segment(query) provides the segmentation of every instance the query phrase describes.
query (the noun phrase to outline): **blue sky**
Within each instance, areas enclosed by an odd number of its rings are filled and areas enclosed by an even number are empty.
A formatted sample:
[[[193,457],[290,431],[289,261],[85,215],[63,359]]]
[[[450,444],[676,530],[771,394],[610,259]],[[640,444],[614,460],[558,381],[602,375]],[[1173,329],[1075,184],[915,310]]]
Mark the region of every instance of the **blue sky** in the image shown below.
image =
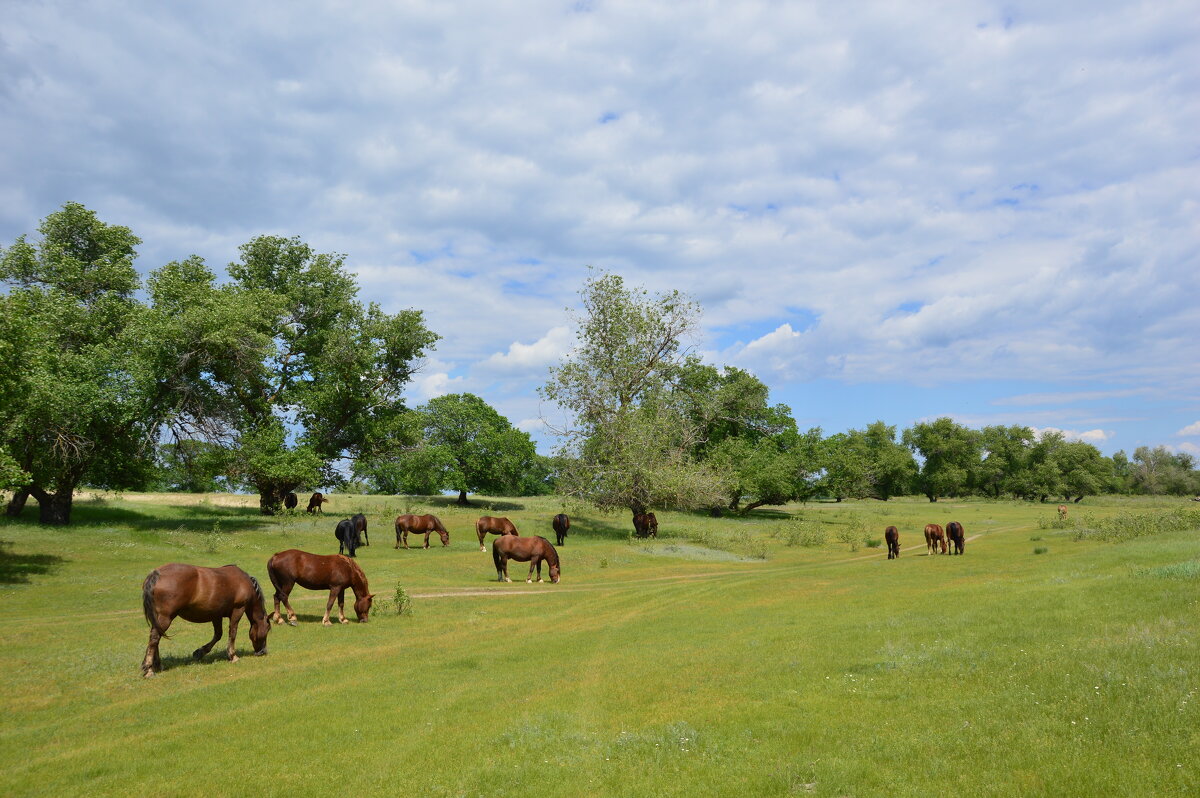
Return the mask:
[[[74,4],[9,0],[0,37],[0,240],[8,243],[67,201],[79,201],[143,237],[142,270],[195,253],[219,269],[255,234],[299,235],[319,250],[345,252],[368,298],[390,309],[420,307],[443,339],[411,389],[413,401],[462,389],[477,392],[548,447],[535,388],[573,340],[567,314],[590,264],[654,290],[688,290],[704,307],[704,336],[688,343],[713,363],[738,365],[759,375],[802,424],[833,432],[883,419],[900,427],[946,414],[968,424],[1023,423],[1092,441],[1105,452],[1161,444],[1200,455],[1200,58],[1200,17],[1193,2],[729,3],[610,2],[440,3]]]

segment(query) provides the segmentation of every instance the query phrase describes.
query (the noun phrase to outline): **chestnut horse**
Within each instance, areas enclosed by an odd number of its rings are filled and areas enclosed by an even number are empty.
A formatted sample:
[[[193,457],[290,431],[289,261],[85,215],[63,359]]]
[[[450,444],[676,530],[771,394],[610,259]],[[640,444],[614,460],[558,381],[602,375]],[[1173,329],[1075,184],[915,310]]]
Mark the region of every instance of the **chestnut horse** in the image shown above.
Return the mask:
[[[323,512],[322,504],[329,502],[329,499],[320,492],[314,492],[310,498],[306,511],[308,513]]]
[[[928,550],[928,554],[936,554],[939,546],[942,554],[947,553],[947,546],[945,536],[943,529],[940,525],[931,523],[926,525],[924,532]]]
[[[1059,520],[1066,520],[1068,516],[1068,508],[1064,505],[1059,505],[1057,509],[1058,516]]]
[[[563,546],[570,526],[570,520],[568,516],[560,513],[554,516],[552,520],[552,527],[556,535],[556,545]]]
[[[296,616],[289,602],[290,593],[296,584],[311,590],[329,589],[329,597],[322,622],[323,626],[332,626],[329,615],[336,598],[340,623],[349,623],[344,614],[344,594],[347,587],[352,589],[355,597],[354,610],[360,622],[367,622],[374,594],[370,594],[366,576],[357,562],[342,555],[319,555],[292,549],[276,553],[268,562],[267,571],[275,589],[272,619],[277,625],[284,621],[279,611],[281,601],[287,610],[287,624],[296,626]]]
[[[535,566],[537,571],[537,582],[543,582],[541,575],[541,564],[544,559],[549,567],[550,582],[557,584],[560,579],[560,568],[558,553],[548,540],[539,536],[531,537],[522,537],[505,535],[498,538],[493,542],[493,559],[497,571],[498,581],[511,582],[506,568],[509,558],[521,562],[530,561],[530,568],[526,583],[532,583]]]
[[[888,551],[887,558],[892,559],[898,558],[900,553],[898,529],[894,526],[888,526],[885,530],[885,539]]]
[[[513,523],[505,517],[499,517],[483,516],[478,519],[476,523],[477,536],[481,551],[487,551],[483,542],[487,534],[519,537],[519,533]]]
[[[402,543],[405,549],[408,549],[407,538],[410,533],[415,535],[424,534],[424,548],[428,550],[430,534],[437,531],[443,546],[449,545],[449,536],[448,532],[439,518],[433,515],[423,515],[405,514],[397,517],[395,522],[396,544],[394,548],[399,549]]]
[[[267,654],[267,636],[270,630],[265,609],[265,600],[257,580],[235,565],[212,568],[176,563],[170,563],[155,569],[144,579],[142,594],[144,615],[150,627],[149,642],[142,665],[143,676],[149,677],[162,670],[159,642],[177,616],[194,623],[212,622],[214,631],[212,640],[192,653],[195,659],[201,659],[221,639],[223,618],[229,617],[229,637],[227,653],[230,662],[237,662],[235,643],[238,624],[244,613],[250,622],[250,639],[256,656]]]
[[[298,496],[293,492],[289,492],[284,498],[284,502],[283,502],[285,509],[291,510],[295,509],[298,503]]]
[[[360,513],[352,516],[350,520],[356,530],[359,534],[358,546],[369,546],[369,539],[367,535],[367,520],[366,516]]]
[[[640,538],[651,537],[656,538],[658,525],[656,517],[653,512],[641,513],[643,514],[633,513],[633,523],[635,531],[635,536]]]
[[[963,527],[959,522],[953,521],[948,523],[946,530],[946,536],[949,542],[953,547],[953,554],[960,555],[964,554],[965,540],[965,535]]]
[[[335,533],[335,537],[339,542],[339,554],[340,556],[345,550],[350,558],[356,557],[356,550],[361,544],[361,540],[360,535],[352,520],[348,519],[344,519],[336,524]]]

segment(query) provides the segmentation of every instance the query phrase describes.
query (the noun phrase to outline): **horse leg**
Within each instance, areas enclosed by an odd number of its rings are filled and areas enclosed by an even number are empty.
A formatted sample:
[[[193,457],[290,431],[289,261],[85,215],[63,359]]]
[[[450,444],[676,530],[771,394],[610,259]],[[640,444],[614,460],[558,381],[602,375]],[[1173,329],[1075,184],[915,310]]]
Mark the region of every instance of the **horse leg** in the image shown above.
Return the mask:
[[[349,622],[345,616],[344,611],[344,597],[346,588],[344,587],[337,593],[337,599],[339,614],[339,621],[343,624],[348,624]]]
[[[293,583],[287,583],[276,593],[275,606],[275,623],[283,623],[279,613],[279,603],[281,595],[284,606],[287,611],[287,621],[288,625],[297,626],[297,620],[296,615],[290,604],[289,598]]]
[[[223,618],[218,618],[213,621],[214,633],[213,639],[203,646],[197,649],[193,653],[193,657],[198,660],[208,653],[212,648],[222,637],[222,628]]]
[[[244,612],[244,608],[234,608],[231,613],[230,617],[229,632],[229,637],[227,649],[228,658],[231,663],[238,661],[235,646],[237,626]],[[219,626],[220,620],[215,622]]]
[[[143,677],[150,677],[162,670],[159,648],[160,639],[165,633],[171,622],[172,618],[164,618],[160,615],[156,617],[157,623],[151,626],[148,645],[142,666]]]
[[[407,538],[410,530],[405,529],[403,533],[403,544],[405,549],[409,549],[409,546],[407,542]]]
[[[329,615],[337,596],[337,588],[331,588],[329,595],[325,612],[322,621],[322,626],[332,626]]]
[[[480,547],[480,551],[482,552],[486,551],[483,541],[485,536],[485,532],[477,530],[477,534],[478,540]]]
[[[424,535],[424,548],[427,549],[429,548],[429,541],[430,535],[432,530],[427,530]]]
[[[539,561],[537,557],[533,557],[530,561],[529,571],[527,578],[527,583],[532,583],[535,566]],[[540,566],[538,567],[539,575],[539,582],[541,581],[540,576]]]

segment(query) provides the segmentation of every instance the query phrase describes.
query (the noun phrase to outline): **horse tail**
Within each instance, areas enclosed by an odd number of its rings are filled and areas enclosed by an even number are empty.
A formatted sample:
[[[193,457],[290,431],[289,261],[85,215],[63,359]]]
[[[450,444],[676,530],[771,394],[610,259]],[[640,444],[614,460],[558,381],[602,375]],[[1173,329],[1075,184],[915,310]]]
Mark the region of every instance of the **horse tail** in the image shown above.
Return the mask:
[[[493,546],[492,554],[495,567],[499,571],[501,567],[501,554],[498,547],[494,541]]]
[[[143,584],[142,596],[143,598],[143,610],[146,621],[152,630],[156,631],[163,637],[169,637],[164,630],[159,629],[156,620],[156,613],[154,607],[154,603],[153,592],[161,573],[156,569],[148,575]]]

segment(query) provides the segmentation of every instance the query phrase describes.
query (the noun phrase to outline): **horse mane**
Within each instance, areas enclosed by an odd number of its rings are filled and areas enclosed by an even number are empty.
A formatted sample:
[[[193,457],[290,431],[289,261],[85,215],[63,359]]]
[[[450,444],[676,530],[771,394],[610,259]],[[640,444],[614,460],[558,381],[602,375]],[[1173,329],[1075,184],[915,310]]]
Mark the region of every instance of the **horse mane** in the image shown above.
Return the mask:
[[[559,566],[559,557],[555,548],[547,539],[541,536],[536,536],[546,544],[548,552],[546,558],[550,565],[555,566]]]
[[[247,574],[253,587],[259,601],[261,609],[264,615],[266,614],[265,596],[258,581],[254,576]]]
[[[343,559],[348,563],[351,569],[351,574],[352,590],[354,588],[357,596],[357,584],[361,581],[362,589],[364,593],[369,592],[368,582],[364,572],[356,560],[343,555]]]
[[[439,517],[435,515],[432,515],[433,520],[436,527],[437,531],[442,532],[446,531],[444,526]]]

